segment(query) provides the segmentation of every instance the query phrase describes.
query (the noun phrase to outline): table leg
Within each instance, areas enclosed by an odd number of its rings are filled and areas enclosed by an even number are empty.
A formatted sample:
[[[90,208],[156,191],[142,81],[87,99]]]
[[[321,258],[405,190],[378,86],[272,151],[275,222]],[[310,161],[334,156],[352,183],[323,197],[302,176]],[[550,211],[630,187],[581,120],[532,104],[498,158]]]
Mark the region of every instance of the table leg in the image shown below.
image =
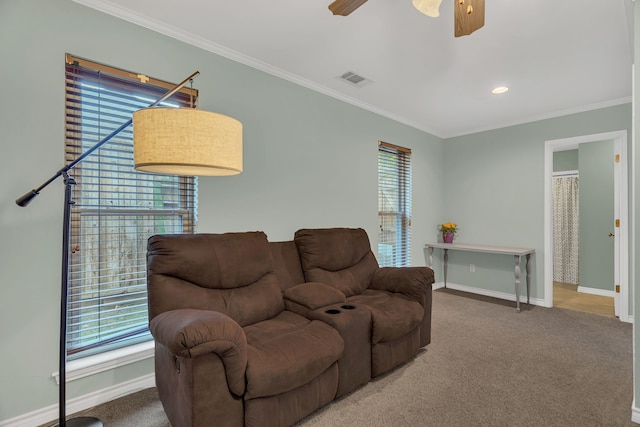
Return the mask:
[[[445,248],[444,251],[444,286],[446,289],[447,281],[447,277],[448,259],[448,249]]]
[[[517,255],[514,255],[515,259],[515,282],[516,304],[516,312],[520,313],[520,279],[521,273],[520,266],[521,256]]]
[[[432,268],[433,264],[433,252],[434,248],[433,247],[429,247],[428,250],[428,267]]]
[[[530,291],[530,279],[531,275],[530,258],[530,254],[526,254],[526,277],[527,297],[527,304],[530,304],[530,297],[529,299]]]

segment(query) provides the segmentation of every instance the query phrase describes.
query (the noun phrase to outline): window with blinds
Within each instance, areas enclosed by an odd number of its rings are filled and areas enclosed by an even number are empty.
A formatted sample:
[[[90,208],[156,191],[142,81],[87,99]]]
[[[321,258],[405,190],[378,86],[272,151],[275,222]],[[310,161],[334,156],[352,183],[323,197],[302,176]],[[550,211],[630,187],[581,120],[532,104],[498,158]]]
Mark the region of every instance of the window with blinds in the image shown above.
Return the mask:
[[[67,348],[69,356],[80,357],[151,339],[148,330],[146,279],[146,250],[148,237],[154,234],[194,233],[196,223],[196,178],[147,174],[136,171],[133,166],[132,126],[129,126],[69,172],[76,182],[72,193],[73,201],[71,223]],[[66,121],[65,160],[68,164],[131,118],[134,111],[149,106],[175,85],[66,55]],[[194,105],[197,92],[187,87],[165,102],[161,106],[188,107]]]
[[[410,253],[411,203],[411,150],[383,142],[379,142],[378,155],[378,220],[379,226],[378,261],[381,266],[409,266],[411,261]]]

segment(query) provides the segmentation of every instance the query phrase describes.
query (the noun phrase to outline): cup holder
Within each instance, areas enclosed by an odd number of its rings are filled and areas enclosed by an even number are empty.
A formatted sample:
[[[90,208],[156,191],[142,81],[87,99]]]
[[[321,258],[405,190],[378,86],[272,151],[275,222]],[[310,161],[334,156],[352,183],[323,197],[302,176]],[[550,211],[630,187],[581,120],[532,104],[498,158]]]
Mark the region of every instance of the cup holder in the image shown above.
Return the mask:
[[[338,314],[342,311],[335,309],[329,309],[325,311],[325,313],[330,314]]]
[[[355,306],[351,305],[342,305],[341,308],[347,310],[352,310],[356,308]]]

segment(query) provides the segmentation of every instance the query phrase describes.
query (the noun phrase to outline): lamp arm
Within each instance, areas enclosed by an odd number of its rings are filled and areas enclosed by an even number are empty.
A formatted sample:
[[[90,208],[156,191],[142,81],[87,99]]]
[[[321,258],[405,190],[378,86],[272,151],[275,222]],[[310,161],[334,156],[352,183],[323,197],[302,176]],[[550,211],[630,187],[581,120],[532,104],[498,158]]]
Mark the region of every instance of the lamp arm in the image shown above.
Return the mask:
[[[121,132],[131,124],[133,120],[132,118],[124,123],[110,134],[101,140],[69,164],[59,170],[50,178],[36,188],[29,191],[17,199],[16,200],[16,204],[21,207],[26,207],[40,192],[43,189],[60,176],[66,173],[110,140]],[[154,107],[172,96],[186,85],[191,80],[201,73],[196,71],[147,107],[148,108]]]
[[[67,354],[66,341],[68,307],[69,255],[70,221],[72,200],[71,199],[72,187],[76,182],[68,175],[68,171],[123,130],[132,123],[133,119],[131,118],[72,162],[59,170],[50,178],[38,187],[26,193],[15,201],[17,205],[23,207],[27,206],[39,193],[43,189],[60,176],[64,176],[65,196],[63,220],[62,264],[61,273],[60,314],[59,357],[59,373],[60,377],[59,394],[59,422],[58,427],[63,427],[67,426],[66,417],[66,358]],[[182,82],[167,92],[160,98],[148,107],[153,107],[170,97],[178,91],[189,81],[199,74],[198,70]],[[90,417],[79,417],[69,424],[77,427],[104,426],[100,420]]]

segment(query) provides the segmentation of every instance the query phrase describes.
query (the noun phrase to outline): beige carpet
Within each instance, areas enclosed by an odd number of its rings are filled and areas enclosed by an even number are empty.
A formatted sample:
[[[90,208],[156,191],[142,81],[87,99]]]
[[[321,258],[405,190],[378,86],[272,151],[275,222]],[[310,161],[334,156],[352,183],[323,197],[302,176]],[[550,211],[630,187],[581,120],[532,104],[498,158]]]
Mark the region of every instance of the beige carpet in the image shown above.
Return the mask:
[[[632,380],[632,327],[615,319],[562,309],[525,306],[519,315],[515,312],[513,303],[447,290],[434,291],[432,343],[413,360],[308,416],[296,427],[373,426],[575,426],[631,426]],[[150,389],[117,400],[85,412],[102,419],[107,427],[169,427],[154,389]]]

